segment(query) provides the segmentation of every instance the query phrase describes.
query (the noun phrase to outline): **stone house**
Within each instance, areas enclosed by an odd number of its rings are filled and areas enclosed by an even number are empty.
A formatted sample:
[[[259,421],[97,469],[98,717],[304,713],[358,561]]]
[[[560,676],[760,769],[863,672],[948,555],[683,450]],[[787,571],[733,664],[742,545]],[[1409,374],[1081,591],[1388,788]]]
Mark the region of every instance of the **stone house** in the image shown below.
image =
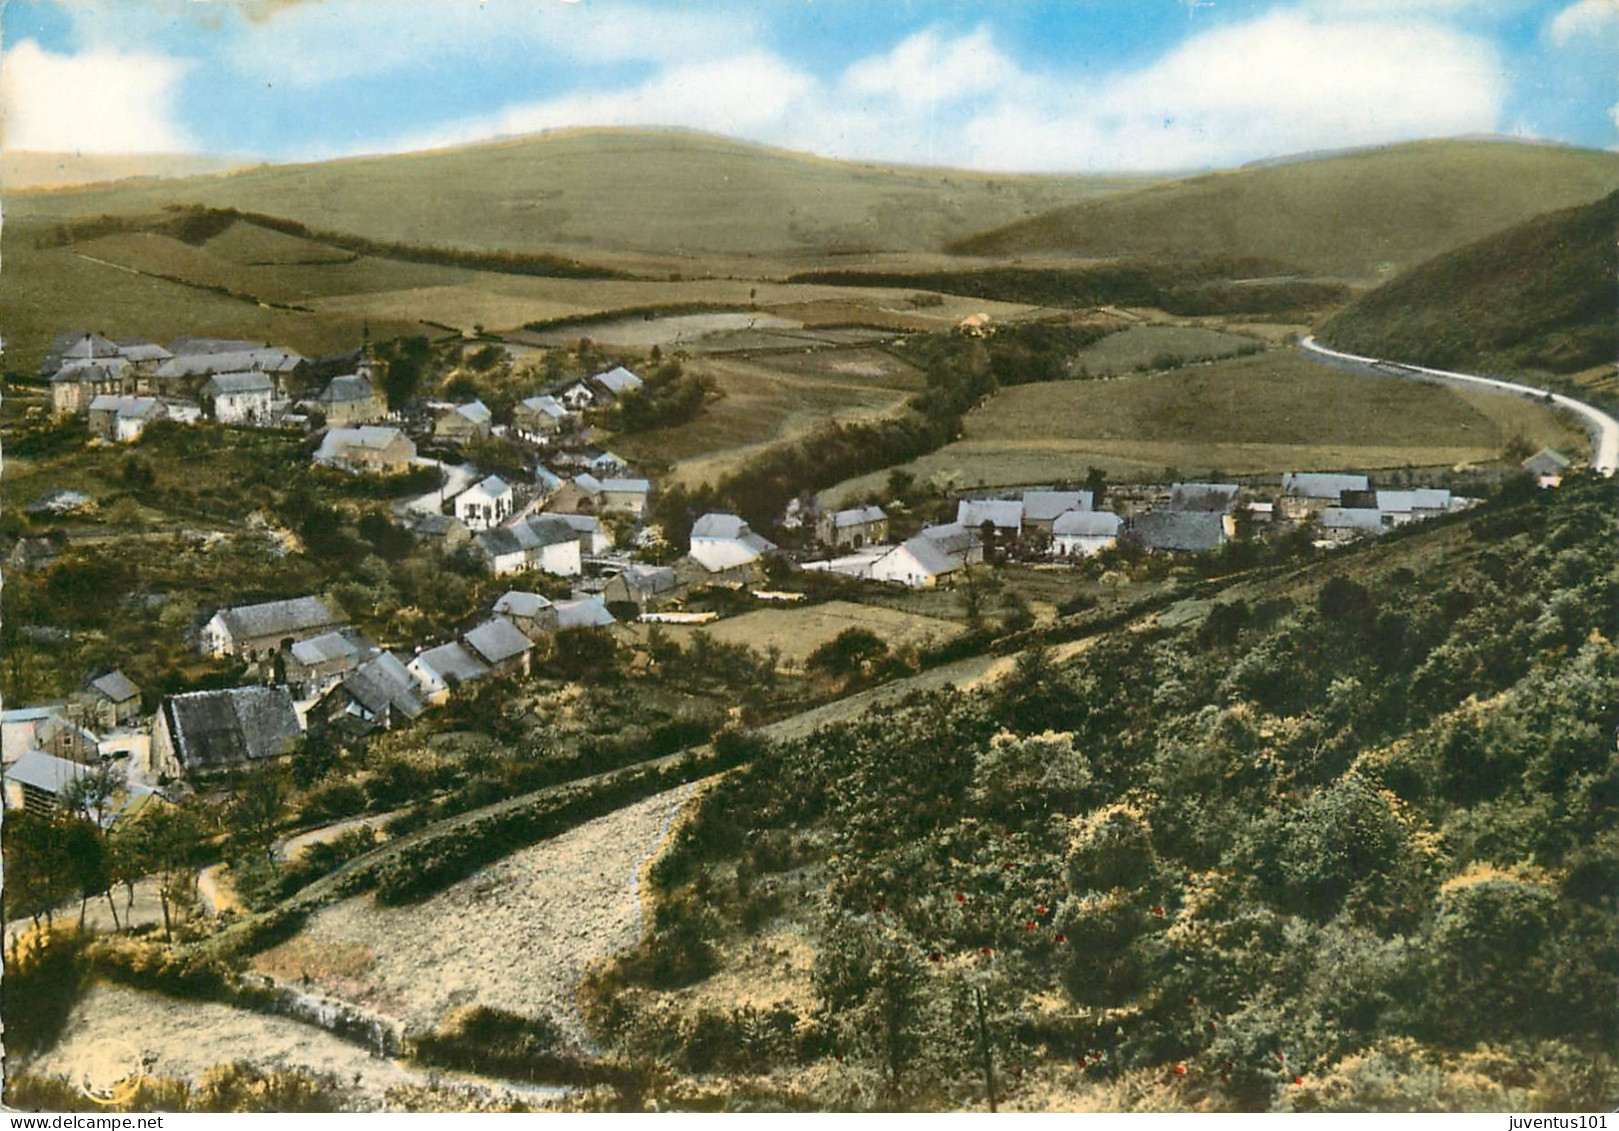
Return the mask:
[[[154,723],[151,751],[152,770],[162,778],[205,777],[227,772],[250,769],[279,760],[297,751],[303,731],[291,697],[283,687],[250,686],[220,690],[200,691],[165,697]]]

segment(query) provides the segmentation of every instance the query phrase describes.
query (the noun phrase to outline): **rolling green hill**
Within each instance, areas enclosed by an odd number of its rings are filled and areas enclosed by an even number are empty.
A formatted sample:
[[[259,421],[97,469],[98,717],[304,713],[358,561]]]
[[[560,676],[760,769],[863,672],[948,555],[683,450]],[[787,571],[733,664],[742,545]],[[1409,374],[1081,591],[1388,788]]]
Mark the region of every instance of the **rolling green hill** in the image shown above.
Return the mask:
[[[18,194],[7,205],[19,219],[67,219],[107,214],[150,213],[175,203],[238,208],[383,242],[527,253],[550,248],[657,253],[761,254],[802,251],[935,250],[953,238],[1118,189],[1141,186],[1143,178],[1001,176],[933,169],[893,168],[828,160],[684,132],[598,129],[567,131],[472,147],[295,165],[264,166],[225,175]]]
[[[1358,279],[1385,279],[1432,256],[1547,211],[1587,202],[1619,188],[1619,155],[1564,147],[1493,141],[1442,141],[1416,143],[1188,178],[1071,205],[957,242],[951,250],[981,256],[1048,255],[1166,258],[1250,257],[1292,264],[1303,273]]]
[[[1619,324],[1614,315],[1619,276],[1613,244],[1619,228],[1619,192],[1598,201],[1543,216],[1428,261],[1361,297],[1326,324],[1322,336],[1339,349],[1414,363],[1479,371],[1573,373],[1619,358]]]

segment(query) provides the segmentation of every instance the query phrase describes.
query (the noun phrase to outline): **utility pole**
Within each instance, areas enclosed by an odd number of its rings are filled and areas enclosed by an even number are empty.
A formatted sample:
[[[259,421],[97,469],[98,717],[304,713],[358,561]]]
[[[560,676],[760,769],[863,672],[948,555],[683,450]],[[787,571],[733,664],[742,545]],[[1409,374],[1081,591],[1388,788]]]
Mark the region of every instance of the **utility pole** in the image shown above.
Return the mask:
[[[983,991],[981,987],[974,987],[974,994],[978,1022],[980,1051],[986,1082],[988,1108],[991,1113],[997,1113],[997,1104],[993,1061],[988,1029]]]

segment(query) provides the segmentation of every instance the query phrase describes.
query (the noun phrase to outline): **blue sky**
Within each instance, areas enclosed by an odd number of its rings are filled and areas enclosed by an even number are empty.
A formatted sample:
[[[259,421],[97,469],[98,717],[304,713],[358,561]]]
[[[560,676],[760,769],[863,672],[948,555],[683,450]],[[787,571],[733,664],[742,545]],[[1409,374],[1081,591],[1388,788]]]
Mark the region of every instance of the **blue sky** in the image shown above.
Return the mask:
[[[1619,0],[883,0],[663,0],[7,0],[0,12],[0,95],[8,146],[86,152],[199,152],[274,160],[297,160],[458,144],[567,126],[634,125],[687,127],[835,157],[1022,171],[1105,171],[1211,168],[1309,150],[1478,133],[1512,134],[1602,148],[1619,147]]]

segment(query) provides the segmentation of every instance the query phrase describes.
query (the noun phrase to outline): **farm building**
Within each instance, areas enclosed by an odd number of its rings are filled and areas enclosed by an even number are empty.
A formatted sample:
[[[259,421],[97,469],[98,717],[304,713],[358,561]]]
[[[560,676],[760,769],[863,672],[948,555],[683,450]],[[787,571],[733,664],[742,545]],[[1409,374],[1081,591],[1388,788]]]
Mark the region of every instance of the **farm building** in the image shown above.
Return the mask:
[[[1282,494],[1279,502],[1283,517],[1296,521],[1318,512],[1328,506],[1338,506],[1345,492],[1364,492],[1370,489],[1368,477],[1361,474],[1337,473],[1285,473],[1282,477]]]
[[[274,389],[270,379],[261,372],[216,373],[202,386],[199,395],[207,413],[216,421],[223,423],[262,424],[270,421]]]
[[[363,635],[353,630],[337,630],[295,642],[288,651],[286,666],[286,684],[299,700],[318,697],[343,677],[378,652],[378,647]]]
[[[104,441],[114,443],[124,443],[138,439],[148,425],[166,415],[164,404],[150,397],[99,395],[90,402],[88,412],[90,433]]]
[[[1021,534],[1024,518],[1022,501],[1001,499],[963,499],[958,502],[956,523],[977,532],[987,521],[999,532],[1016,536]]]
[[[588,472],[580,474],[561,484],[551,494],[545,507],[549,511],[562,514],[595,513],[600,507],[603,495],[602,481]]]
[[[1376,508],[1384,514],[1386,520],[1394,525],[1436,517],[1447,513],[1452,507],[1452,496],[1450,490],[1429,488],[1417,488],[1409,490],[1377,490],[1374,497]]]
[[[75,780],[88,772],[88,766],[34,749],[25,752],[4,770],[5,808],[23,809],[45,816],[56,814],[65,808],[65,796]]]
[[[453,501],[453,509],[456,517],[471,530],[478,531],[490,529],[503,523],[513,512],[514,496],[512,487],[497,476],[491,475],[457,495]]]
[[[101,359],[110,359],[120,356],[120,349],[115,343],[101,335],[85,330],[73,330],[58,336],[47,348],[38,372],[39,377],[47,377],[71,362],[89,362]]]
[[[930,588],[967,567],[966,555],[951,552],[939,541],[920,534],[893,548],[870,564],[869,575],[873,580],[903,584],[912,588]]]
[[[864,546],[884,542],[888,536],[888,517],[879,505],[859,507],[824,513],[817,518],[816,529],[817,539],[827,547],[859,549]]]
[[[420,653],[405,666],[415,681],[420,697],[427,703],[437,705],[446,701],[451,691],[463,684],[481,678],[489,673],[488,667],[457,640]]]
[[[1051,525],[1053,555],[1061,557],[1080,557],[1092,555],[1113,545],[1117,540],[1122,521],[1118,515],[1107,511],[1071,510],[1057,516]]]
[[[9,765],[30,749],[35,749],[72,761],[89,761],[98,754],[99,742],[95,735],[68,718],[65,706],[48,706],[15,708],[0,713],[0,760]]]
[[[1236,483],[1173,483],[1166,510],[1177,512],[1190,512],[1229,513],[1235,508],[1240,488]]]
[[[558,433],[565,427],[570,410],[554,396],[542,395],[528,398],[518,403],[513,410],[513,426],[519,436],[536,441],[542,441]]]
[[[651,489],[651,483],[648,479],[611,477],[600,480],[601,493],[598,503],[598,512],[623,512],[638,518],[645,513]]]
[[[1058,516],[1073,511],[1089,511],[1093,509],[1093,493],[1089,491],[1070,491],[1032,490],[1023,492],[1023,523],[1026,532],[1050,535],[1053,531],[1053,523]]]
[[[172,356],[158,364],[149,375],[139,377],[139,391],[180,396],[195,396],[211,377],[220,374],[259,372],[269,379],[277,395],[285,395],[297,374],[307,368],[307,362],[298,354],[278,348],[237,341],[181,338],[170,345]]]
[[[1328,541],[1341,542],[1364,536],[1380,534],[1393,525],[1393,517],[1374,507],[1352,507],[1332,506],[1320,511],[1319,523],[1324,538]]]
[[[693,526],[690,538],[690,556],[710,572],[715,573],[751,564],[777,548],[770,541],[752,532],[748,524],[737,516],[720,512],[702,515]]]
[[[69,362],[52,375],[49,380],[52,398],[52,412],[58,415],[76,415],[87,411],[90,404],[98,397],[128,395],[134,392],[133,373],[121,359],[114,358],[97,362],[77,361]]]
[[[425,708],[417,693],[415,682],[405,665],[390,652],[382,652],[348,673],[310,709],[311,726],[333,727],[354,735],[362,735],[378,729],[389,729],[421,714]]]
[[[318,597],[306,596],[220,610],[205,624],[200,633],[201,650],[208,655],[249,657],[291,646],[295,642],[335,630],[346,622],[347,618],[331,609]]]
[[[612,369],[594,376],[591,381],[604,391],[609,398],[616,399],[628,392],[639,390],[644,387],[644,381],[637,375],[623,366],[617,366]]]
[[[416,446],[400,429],[390,427],[361,426],[352,428],[345,427],[329,428],[314,456],[314,462],[351,471],[389,473],[407,470],[416,457]]]
[[[1128,536],[1149,550],[1163,552],[1202,552],[1218,549],[1227,539],[1226,514],[1217,510],[1159,510],[1136,516],[1129,523]]]
[[[561,515],[542,514],[525,519],[510,526],[500,527],[478,534],[475,540],[489,570],[497,575],[534,569],[560,576],[578,576],[582,571],[580,535]]]
[[[583,628],[607,628],[617,623],[601,596],[585,596],[557,602],[555,606],[558,629]]]
[[[491,432],[492,414],[480,399],[463,404],[447,407],[440,411],[434,425],[434,438],[441,441],[459,443],[488,438]]]
[[[1547,447],[1541,450],[1523,461],[1520,468],[1536,478],[1537,483],[1542,487],[1552,487],[1559,486],[1563,476],[1572,464],[1568,456]]]
[[[121,670],[114,670],[89,681],[76,697],[88,717],[104,731],[138,722],[141,712],[141,696],[139,688],[130,681]]]
[[[530,659],[534,644],[512,621],[498,615],[464,634],[463,644],[496,674],[527,676],[530,671]]]
[[[678,595],[682,588],[675,570],[669,567],[633,564],[626,567],[608,581],[602,591],[602,598],[609,603],[618,602],[632,603],[640,607],[642,611],[654,611]]]
[[[328,426],[339,427],[372,423],[386,419],[388,412],[386,399],[365,376],[357,374],[335,376],[314,400],[314,406],[324,417]]]
[[[154,725],[151,752],[152,771],[163,777],[195,777],[251,768],[285,757],[296,749],[303,733],[292,699],[284,688],[252,686],[221,690],[200,691],[170,696],[163,701]]]
[[[557,618],[552,602],[541,594],[513,590],[505,593],[494,603],[493,612],[508,619],[525,635],[531,639],[537,639],[555,630]]]

